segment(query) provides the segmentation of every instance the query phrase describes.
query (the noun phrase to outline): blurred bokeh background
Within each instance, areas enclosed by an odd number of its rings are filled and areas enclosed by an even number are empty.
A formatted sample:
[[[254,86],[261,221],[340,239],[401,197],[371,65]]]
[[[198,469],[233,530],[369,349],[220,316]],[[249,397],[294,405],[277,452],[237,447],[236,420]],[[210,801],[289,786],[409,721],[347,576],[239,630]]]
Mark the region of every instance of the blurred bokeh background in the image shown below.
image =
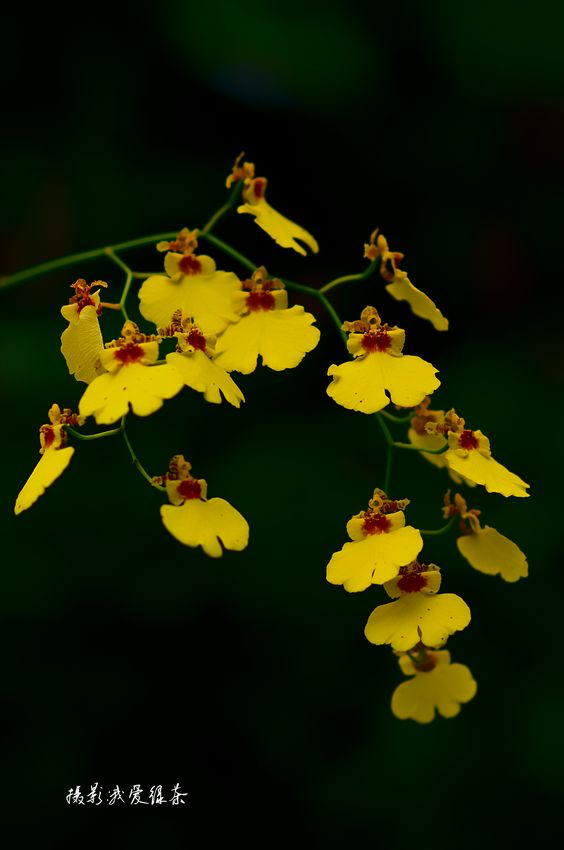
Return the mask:
[[[81,8],[81,23],[53,9],[7,13],[2,53],[1,275],[57,256],[175,228],[201,226],[225,198],[224,179],[241,149],[269,179],[270,203],[316,234],[322,251],[306,259],[275,246],[247,215],[223,220],[216,233],[275,273],[315,286],[363,268],[362,246],[376,225],[406,257],[403,266],[452,321],[449,334],[439,334],[388,297],[376,279],[336,294],[335,303],[345,319],[374,302],[386,320],[408,328],[406,351],[436,363],[443,383],[434,406],[452,407],[491,438],[496,457],[532,484],[533,497],[519,500],[472,491],[469,503],[529,554],[530,577],[513,586],[471,571],[450,539],[428,540],[425,556],[443,566],[443,589],[463,596],[474,613],[471,627],[448,642],[455,659],[469,665],[479,683],[478,696],[454,719],[423,727],[391,717],[389,697],[402,676],[390,650],[369,645],[362,635],[367,616],[384,598],[379,587],[354,596],[324,582],[325,564],[346,539],[345,524],[382,480],[385,448],[372,419],[336,407],[325,394],[327,366],[343,358],[337,334],[313,302],[323,340],[296,370],[276,374],[263,369],[239,381],[248,401],[241,411],[208,405],[188,390],[149,419],[131,422],[130,436],[150,473],[164,472],[172,453],[184,452],[213,494],[231,500],[251,523],[249,550],[213,561],[176,543],[159,524],[159,498],[132,468],[121,442],[79,444],[70,469],[28,513],[13,518],[14,498],[37,460],[37,430],[53,401],[75,407],[82,390],[68,375],[58,345],[65,324],[59,313],[76,277],[105,278],[118,294],[122,276],[110,264],[92,263],[0,292],[2,435],[2,631],[3,803],[20,833],[11,846],[57,846],[213,847],[243,839],[250,846],[363,847],[368,840],[390,847],[498,846],[529,826],[557,824],[562,798],[562,557],[559,525],[563,375],[561,274],[564,116],[560,6],[543,0],[532,10],[507,2],[403,4],[375,2],[368,13],[357,2],[164,1],[154,5]],[[447,478],[407,451],[395,461],[393,495],[412,499],[407,518],[418,527],[437,527]],[[68,807],[64,798],[70,786],[180,785],[189,795],[184,807]],[[159,256],[150,249],[129,257],[136,268],[159,268]]]

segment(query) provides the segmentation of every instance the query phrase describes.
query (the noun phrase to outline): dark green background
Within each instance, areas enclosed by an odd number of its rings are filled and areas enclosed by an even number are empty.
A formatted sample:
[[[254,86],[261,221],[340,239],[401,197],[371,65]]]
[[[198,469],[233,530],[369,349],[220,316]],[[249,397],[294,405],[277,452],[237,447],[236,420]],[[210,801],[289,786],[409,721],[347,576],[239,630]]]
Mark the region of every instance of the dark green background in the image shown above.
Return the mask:
[[[473,491],[470,505],[482,508],[484,520],[515,540],[529,554],[531,578],[512,586],[474,572],[458,556],[453,539],[428,541],[425,556],[443,566],[443,589],[461,594],[472,608],[473,623],[448,643],[456,660],[469,664],[479,684],[478,695],[457,718],[423,727],[393,719],[388,700],[401,675],[390,650],[369,646],[362,634],[367,614],[384,598],[379,588],[351,596],[324,581],[326,562],[345,540],[345,524],[382,481],[384,450],[373,419],[336,407],[325,394],[327,366],[343,357],[336,333],[313,302],[323,341],[297,370],[240,378],[247,402],[242,410],[208,405],[187,390],[151,418],[130,423],[131,438],[150,473],[163,472],[172,453],[184,452],[211,493],[231,500],[251,522],[250,548],[216,561],[181,547],[161,528],[159,498],[131,467],[119,440],[79,445],[71,467],[32,510],[14,519],[13,500],[37,459],[37,431],[52,401],[75,407],[82,389],[68,377],[58,346],[64,323],[58,312],[77,276],[106,278],[119,292],[120,275],[109,265],[94,263],[0,293],[2,374],[2,597],[3,803],[18,832],[7,847],[74,846],[213,847],[243,839],[250,846],[451,847],[499,846],[532,829],[560,828],[563,745],[561,500],[562,322],[561,271],[564,114],[560,16],[549,1],[518,9],[512,2],[373,4],[368,14],[356,3],[166,2],[157,7],[79,7],[80,21],[56,12],[14,12],[5,19],[1,230],[2,274],[57,256],[168,229],[201,226],[225,198],[224,177],[242,148],[270,181],[269,200],[317,236],[322,252],[305,258],[278,248],[245,216],[223,221],[217,232],[273,272],[316,286],[363,267],[362,244],[376,225],[407,255],[404,266],[451,320],[451,333],[441,336],[387,296],[375,280],[334,297],[344,318],[353,318],[366,303],[376,303],[386,320],[407,327],[407,348],[438,365],[442,382],[435,405],[455,408],[491,438],[496,457],[532,484],[533,498],[518,500]],[[438,526],[446,476],[406,452],[395,460],[393,496],[412,498],[407,519],[420,527]],[[67,807],[67,788],[97,782],[107,787],[181,783],[190,803],[183,807]],[[149,250],[134,257],[137,268],[159,264]]]

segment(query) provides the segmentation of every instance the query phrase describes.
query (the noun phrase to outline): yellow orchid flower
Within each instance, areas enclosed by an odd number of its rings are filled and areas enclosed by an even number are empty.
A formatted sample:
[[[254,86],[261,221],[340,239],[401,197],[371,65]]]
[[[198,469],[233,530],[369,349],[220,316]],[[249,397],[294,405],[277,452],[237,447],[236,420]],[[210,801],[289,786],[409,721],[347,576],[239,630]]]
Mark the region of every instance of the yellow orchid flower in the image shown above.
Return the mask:
[[[78,279],[73,286],[76,294],[69,299],[69,304],[61,307],[61,314],[70,323],[61,336],[61,351],[66,361],[70,373],[79,381],[89,383],[105,371],[100,362],[100,353],[105,349],[98,318],[101,311],[99,289],[91,292],[92,286],[107,287],[104,281],[96,281],[89,285],[84,279]]]
[[[228,327],[217,340],[214,361],[226,371],[237,371],[247,375],[256,368],[258,356],[262,357],[262,364],[276,371],[297,367],[307,353],[315,348],[320,338],[320,331],[312,325],[316,318],[299,305],[288,308],[287,293],[281,281],[276,279],[268,280],[265,267],[260,267],[253,274],[251,279],[243,282],[243,290],[233,296],[234,309],[241,317],[239,322]]]
[[[319,250],[318,243],[308,231],[285,217],[272,208],[265,198],[265,194],[267,186],[267,179],[260,178],[248,178],[244,180],[243,198],[246,202],[237,208],[237,213],[248,213],[254,216],[257,224],[274,239],[277,244],[285,248],[291,248],[305,256],[307,252],[296,240],[303,242],[316,254]]]
[[[371,234],[369,244],[364,244],[364,256],[372,261],[381,256],[380,269],[380,274],[388,283],[386,289],[391,296],[400,301],[404,299],[408,303],[413,313],[421,318],[429,320],[438,331],[444,331],[448,329],[449,323],[429,297],[411,283],[406,273],[396,266],[405,258],[402,253],[390,251],[386,238],[377,229]]]
[[[376,490],[367,510],[352,517],[347,524],[347,531],[352,542],[345,543],[341,550],[333,554],[327,568],[327,581],[334,584],[342,584],[347,592],[357,592],[365,590],[372,584],[382,584],[398,575],[401,567],[415,560],[424,545],[420,532],[413,527],[405,525],[405,515],[402,508],[408,504],[408,499],[401,502],[388,500],[380,490]]]
[[[98,424],[112,424],[132,410],[138,416],[150,415],[161,407],[164,399],[169,399],[178,393],[184,385],[179,373],[168,364],[152,366],[158,359],[159,345],[157,340],[139,333],[138,328],[133,322],[126,322],[123,331],[123,337],[115,341],[103,350],[99,358],[107,372],[94,379],[88,386],[79,403],[79,411],[82,416],[94,416]]]
[[[484,486],[488,492],[496,492],[506,496],[526,497],[530,495],[526,491],[530,485],[525,482],[518,476],[510,471],[492,457],[489,439],[479,430],[474,431],[463,427],[464,421],[460,420],[463,424],[457,431],[448,431],[448,440],[449,448],[445,453],[445,459],[450,469],[467,479]]]
[[[393,693],[391,706],[394,715],[400,719],[411,719],[419,723],[429,723],[434,719],[436,709],[444,718],[452,718],[460,712],[461,704],[470,701],[477,693],[477,685],[468,667],[458,663],[451,664],[449,650],[425,651],[425,662],[416,665],[408,655],[401,656],[399,662],[402,672],[412,678],[400,684]]]
[[[412,407],[420,403],[425,396],[437,389],[441,382],[435,377],[437,371],[434,366],[417,356],[403,355],[402,351],[405,340],[405,332],[401,329],[383,324],[375,308],[367,307],[362,312],[360,321],[343,323],[343,329],[349,332],[347,347],[354,359],[339,365],[330,365],[328,373],[333,379],[327,390],[328,395],[344,407],[370,414],[381,410],[391,402],[404,407]]]
[[[430,647],[440,647],[445,643],[449,635],[466,627],[470,621],[470,610],[464,601],[454,593],[437,594],[441,581],[440,570],[434,565],[423,565],[416,562],[400,569],[400,576],[384,584],[384,588],[394,602],[378,606],[371,614],[365,628],[365,636],[370,642],[378,645],[390,644],[394,650],[408,650],[420,641]]]
[[[244,398],[243,394],[227,372],[212,360],[217,338],[213,335],[205,334],[187,317],[183,317],[172,326],[177,342],[176,351],[168,354],[166,358],[167,363],[177,370],[185,384],[198,392],[203,393],[205,400],[212,403],[220,403],[223,398],[238,409]]]
[[[445,519],[457,513],[461,516],[462,536],[457,539],[457,546],[462,556],[477,570],[488,575],[500,575],[506,582],[515,582],[528,575],[528,565],[526,556],[515,543],[490,526],[482,527],[478,518],[481,512],[475,509],[468,510],[466,501],[459,493],[455,494],[454,505],[450,500],[450,490],[445,497],[445,506],[443,510]]]
[[[16,500],[14,512],[17,515],[32,506],[45,491],[63,472],[69,464],[74,453],[74,448],[66,445],[67,437],[64,427],[64,423],[70,420],[76,423],[77,417],[66,410],[62,412],[57,404],[50,407],[49,414],[50,424],[42,425],[40,429],[40,451],[41,457],[19,494]]]
[[[445,422],[445,414],[443,410],[429,410],[430,399],[428,395],[414,411],[414,416],[411,422],[411,426],[408,431],[408,439],[411,444],[422,450],[421,455],[426,460],[438,468],[446,468],[451,479],[457,484],[465,483],[469,487],[476,487],[476,482],[462,476],[449,467],[444,452],[439,454],[431,454],[428,450],[435,451],[447,447],[447,440],[441,430]]]
[[[437,331],[448,331],[449,323],[432,300],[422,291],[413,285],[409,279],[406,273],[399,269],[395,269],[393,280],[385,287],[388,293],[398,301],[406,301],[415,315],[431,322]]]
[[[191,466],[181,455],[174,457],[171,462],[171,470],[165,477],[166,490],[171,504],[162,506],[160,510],[162,520],[165,527],[180,543],[192,547],[200,546],[209,557],[217,558],[223,555],[223,548],[236,551],[240,551],[248,545],[249,527],[243,516],[225,500],[217,497],[207,500],[207,484],[205,480],[192,477],[189,473]]]
[[[217,271],[215,262],[210,256],[193,254],[197,244],[193,233],[184,229],[174,242],[159,243],[158,250],[166,250],[166,246],[180,247],[184,253],[169,249],[165,256],[164,264],[167,275],[153,275],[145,280],[139,291],[140,311],[144,318],[160,327],[166,326],[178,309],[192,317],[197,324],[211,334],[221,333],[230,323],[238,321],[238,315],[231,309],[232,294],[241,289],[241,283],[233,272]],[[188,239],[185,233],[193,238]]]

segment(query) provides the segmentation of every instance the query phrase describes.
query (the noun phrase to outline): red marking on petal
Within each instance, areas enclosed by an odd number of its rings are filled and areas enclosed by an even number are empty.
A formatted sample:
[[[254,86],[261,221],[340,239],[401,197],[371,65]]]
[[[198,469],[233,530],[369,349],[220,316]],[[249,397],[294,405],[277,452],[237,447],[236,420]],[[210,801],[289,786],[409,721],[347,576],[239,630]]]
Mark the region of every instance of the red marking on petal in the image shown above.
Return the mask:
[[[258,178],[254,180],[253,189],[256,200],[261,200],[264,196],[265,184],[265,180],[262,178]]]
[[[205,351],[206,347],[206,340],[204,336],[200,331],[196,329],[192,329],[188,335],[185,338],[186,343],[196,349],[196,350]]]
[[[193,499],[197,499],[201,498],[201,486],[197,479],[192,478],[188,478],[180,481],[177,486],[178,494],[186,500]]]
[[[123,365],[125,365],[136,362],[145,355],[142,347],[133,343],[129,343],[114,350],[114,358]]]
[[[271,292],[258,290],[250,293],[247,299],[247,307],[250,311],[257,312],[261,310],[266,311],[274,309],[275,305],[275,299]]]
[[[78,301],[77,305],[78,313],[80,313],[85,307],[90,305],[95,306],[95,302],[87,295],[82,297],[80,301]]]
[[[463,430],[459,437],[459,446],[464,449],[469,450],[477,449],[479,445],[479,440],[475,436],[473,431],[467,429]]]
[[[202,269],[201,262],[192,254],[186,254],[179,260],[179,269],[183,275],[192,275],[201,273]]]
[[[55,435],[53,427],[49,425],[44,425],[41,430],[43,435],[44,443],[44,448],[49,449],[53,444],[55,440]]]
[[[375,332],[368,332],[363,335],[362,346],[367,353],[380,352],[386,352],[390,349],[392,344],[391,339],[388,333],[384,331],[379,331]]]
[[[427,578],[418,573],[413,573],[411,574],[404,575],[399,578],[397,583],[398,587],[402,592],[409,593],[418,592],[427,585]]]
[[[389,531],[392,526],[391,522],[385,515],[377,515],[373,516],[369,515],[364,518],[362,529],[364,533],[368,535],[386,533]]]

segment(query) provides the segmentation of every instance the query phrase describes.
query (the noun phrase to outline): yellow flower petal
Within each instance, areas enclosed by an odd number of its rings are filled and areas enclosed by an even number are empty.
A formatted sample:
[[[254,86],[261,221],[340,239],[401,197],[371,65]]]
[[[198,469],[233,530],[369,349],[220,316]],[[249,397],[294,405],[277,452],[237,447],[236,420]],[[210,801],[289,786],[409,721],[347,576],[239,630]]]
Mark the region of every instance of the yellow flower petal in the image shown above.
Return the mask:
[[[166,359],[168,364],[177,370],[185,384],[198,392],[203,393],[206,401],[219,404],[222,400],[222,394],[226,401],[238,408],[244,399],[243,394],[227,372],[210,359],[203,351],[195,350],[193,352],[183,353],[174,352],[167,355]]]
[[[520,478],[490,456],[486,457],[477,450],[469,450],[465,456],[457,449],[449,449],[444,455],[450,469],[477,484],[484,485],[487,491],[500,493],[505,496],[526,497],[530,495],[525,490],[530,486]]]
[[[339,552],[334,553],[327,567],[327,581],[334,584],[342,584],[347,592],[356,592],[364,590],[372,584],[382,584],[398,575],[399,568],[415,560],[424,545],[420,532],[411,526],[397,528],[392,525],[390,531],[382,533],[365,534],[362,538],[345,544]],[[352,518],[347,527],[351,536],[356,536],[356,526]]]
[[[163,400],[173,397],[183,388],[184,384],[178,372],[169,365],[148,366],[138,363],[130,363],[113,372],[109,372],[98,377],[88,386],[79,403],[79,413],[84,416],[94,415],[98,424],[112,424],[128,413],[130,408],[136,415],[147,416],[159,409],[163,405]]]
[[[295,305],[288,309],[275,309],[254,311],[245,316],[236,324],[229,326],[219,338],[216,348],[215,362],[227,371],[237,371],[247,375],[256,368],[258,355],[262,356],[262,364],[276,371],[297,367],[307,352],[316,347],[320,337],[320,331],[311,324],[316,320],[312,314],[306,313],[301,305]]]
[[[16,502],[14,510],[16,515],[29,508],[62,473],[67,468],[74,453],[74,447],[67,447],[58,449],[54,448],[45,449],[39,461],[18,496]]]
[[[220,557],[223,553],[222,546],[227,549],[239,551],[247,547],[249,535],[249,526],[243,516],[225,500],[217,497],[204,502],[200,499],[189,499],[179,506],[165,505],[161,506],[161,517],[166,528],[179,542],[192,547],[200,546],[209,557]]]
[[[426,646],[435,647],[443,645],[449,635],[466,627],[470,621],[470,610],[464,601],[456,595],[448,593],[434,596],[426,593],[416,592],[403,595],[395,601],[379,606],[371,613],[365,628],[365,636],[370,642],[378,645],[390,644],[394,650],[408,651],[421,640]]]
[[[435,718],[435,709],[445,718],[455,717],[460,711],[460,704],[470,701],[477,693],[477,685],[468,667],[459,663],[449,664],[449,652],[444,651],[445,659],[428,672],[416,672],[413,678],[400,684],[393,693],[391,706],[394,715],[400,719],[412,719],[420,723],[429,723]],[[443,652],[430,653],[433,657],[442,656]]]
[[[400,406],[411,407],[420,403],[426,395],[431,394],[441,383],[435,376],[437,370],[431,364],[416,356],[406,355],[396,356],[383,352],[374,352],[350,361],[329,367],[328,374],[334,378],[326,392],[339,404],[347,408],[367,413],[375,413],[387,406],[390,401],[384,390],[388,391],[392,402]]]
[[[448,330],[449,322],[442,314],[431,299],[423,292],[414,286],[409,279],[406,273],[396,268],[395,273],[394,280],[386,286],[386,290],[397,300],[404,300],[408,302],[414,314],[431,322],[437,331],[444,331]]]
[[[244,191],[244,197],[248,201],[237,208],[237,213],[248,213],[254,216],[257,224],[274,239],[277,244],[285,248],[291,248],[305,256],[307,252],[296,240],[303,242],[316,254],[319,249],[318,243],[310,233],[302,227],[286,218],[271,207],[263,195],[266,188],[266,180],[262,178],[257,178],[250,182]]]
[[[89,305],[79,310],[79,306],[75,303],[64,306],[61,311],[62,315],[69,320],[69,325],[63,332],[61,336],[61,351],[66,361],[70,373],[79,381],[90,383],[97,375],[102,374],[104,370],[99,361],[100,355],[104,348],[104,344],[99,324],[96,305]]]
[[[457,541],[458,548],[463,557],[478,571],[490,575],[500,574],[503,579],[509,582],[513,582],[528,575],[528,565],[526,557],[516,544],[493,528],[486,526],[481,530],[461,536]]]
[[[218,334],[233,322],[237,322],[239,317],[232,308],[232,294],[241,289],[241,283],[235,274],[231,272],[216,271],[214,262],[210,257],[200,256],[196,258],[203,263],[203,273],[177,275],[174,279],[161,275],[154,275],[144,282],[139,292],[141,314],[158,327],[165,327],[170,323],[174,311],[181,310],[193,318],[195,323],[208,334]]]

